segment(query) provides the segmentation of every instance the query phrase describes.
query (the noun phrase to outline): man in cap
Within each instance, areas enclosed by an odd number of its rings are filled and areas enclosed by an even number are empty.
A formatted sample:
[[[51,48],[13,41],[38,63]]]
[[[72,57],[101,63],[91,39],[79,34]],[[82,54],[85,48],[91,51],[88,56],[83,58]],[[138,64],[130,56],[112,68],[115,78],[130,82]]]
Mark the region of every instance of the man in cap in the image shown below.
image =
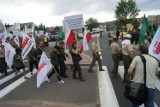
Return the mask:
[[[119,55],[121,51],[121,49],[118,43],[118,38],[115,36],[113,36],[113,42],[110,46],[110,50],[111,50],[112,57],[114,64],[112,72],[114,78],[115,77],[116,78],[117,77],[119,62]]]
[[[131,40],[130,42],[131,36],[130,34],[126,34],[126,36],[122,42],[122,50],[123,58],[124,70],[124,74],[123,81],[124,83],[127,79],[128,81],[128,75],[127,77],[128,73],[128,69],[132,61],[133,57],[133,46],[131,44]]]

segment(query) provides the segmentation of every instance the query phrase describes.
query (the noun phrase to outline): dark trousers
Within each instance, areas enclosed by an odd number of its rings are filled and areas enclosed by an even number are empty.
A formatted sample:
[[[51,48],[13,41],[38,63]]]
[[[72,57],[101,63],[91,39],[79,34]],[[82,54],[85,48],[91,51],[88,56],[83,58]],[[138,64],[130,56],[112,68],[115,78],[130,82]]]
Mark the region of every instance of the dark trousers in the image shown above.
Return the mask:
[[[64,61],[60,61],[60,76],[66,76],[66,66]]]
[[[5,61],[5,57],[1,57],[0,60],[0,72],[5,74],[6,76],[7,74],[7,65]]]
[[[76,74],[78,70],[78,72],[79,79],[82,79],[82,75],[81,68],[79,62],[76,62],[72,65],[74,66],[73,77],[73,78],[76,77]]]
[[[132,61],[132,60],[129,56],[123,55],[123,59],[124,69],[124,78],[122,79],[127,80],[128,80],[128,70]]]
[[[59,82],[62,79],[60,78],[60,72],[59,72],[59,69],[58,66],[54,66],[55,70],[53,68],[52,71],[48,75],[49,80],[51,76],[56,72],[58,72],[56,74],[57,75],[57,78]],[[56,71],[55,71],[56,70]],[[59,75],[59,76],[58,76]]]
[[[118,54],[112,54],[112,57],[114,64],[112,72],[114,75],[115,76],[117,76],[118,71],[119,61]]]
[[[97,52],[97,55],[94,55],[93,53],[93,58],[91,64],[89,68],[89,71],[93,71],[92,70],[94,66],[96,61],[98,61],[99,69],[102,69],[102,63],[100,57],[100,56]]]
[[[38,63],[36,59],[35,61],[31,62],[33,61],[29,62],[29,67],[31,73],[33,69],[34,64],[35,66],[35,67],[38,71]]]

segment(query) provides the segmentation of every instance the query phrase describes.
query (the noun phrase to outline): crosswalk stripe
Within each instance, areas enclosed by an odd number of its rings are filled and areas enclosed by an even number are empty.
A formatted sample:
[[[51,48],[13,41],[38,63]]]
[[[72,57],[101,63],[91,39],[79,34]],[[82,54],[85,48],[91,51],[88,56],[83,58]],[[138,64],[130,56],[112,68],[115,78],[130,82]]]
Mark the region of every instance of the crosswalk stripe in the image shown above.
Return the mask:
[[[0,91],[0,99],[6,95],[20,85],[27,80],[23,78],[25,77],[21,77],[21,78],[17,80],[3,89]],[[33,76],[30,74],[30,72],[25,75],[30,78],[31,77]],[[35,68],[33,71],[33,75],[37,73],[37,71]]]
[[[119,105],[115,92],[113,87],[109,76],[107,67],[105,66],[103,66],[103,69],[105,69],[105,71],[98,71],[98,78],[99,86],[100,100],[101,107],[113,107],[114,104],[114,107],[119,107]]]
[[[0,85],[1,85],[7,81],[15,77],[15,73],[12,73],[12,74],[0,80]],[[28,70],[28,68],[25,69]],[[22,70],[19,71],[22,72]],[[20,75],[20,74],[21,73],[17,74]]]
[[[119,66],[118,70],[119,74],[123,80],[124,72],[124,66]],[[144,104],[140,105],[142,106],[138,106],[140,107],[144,107]],[[155,107],[158,107],[156,103],[155,102]]]

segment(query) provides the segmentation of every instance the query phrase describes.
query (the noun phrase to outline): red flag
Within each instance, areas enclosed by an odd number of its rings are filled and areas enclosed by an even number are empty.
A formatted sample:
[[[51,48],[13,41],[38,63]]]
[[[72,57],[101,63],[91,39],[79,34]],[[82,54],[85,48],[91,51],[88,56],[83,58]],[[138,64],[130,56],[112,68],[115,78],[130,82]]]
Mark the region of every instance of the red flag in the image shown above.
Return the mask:
[[[73,31],[74,30],[69,30],[66,36],[66,42],[68,46],[72,46],[73,40],[75,39],[75,35]]]
[[[80,51],[81,52],[87,50],[89,50],[89,48],[88,44],[92,38],[91,34],[89,32],[85,32],[85,36],[84,36],[82,45]]]

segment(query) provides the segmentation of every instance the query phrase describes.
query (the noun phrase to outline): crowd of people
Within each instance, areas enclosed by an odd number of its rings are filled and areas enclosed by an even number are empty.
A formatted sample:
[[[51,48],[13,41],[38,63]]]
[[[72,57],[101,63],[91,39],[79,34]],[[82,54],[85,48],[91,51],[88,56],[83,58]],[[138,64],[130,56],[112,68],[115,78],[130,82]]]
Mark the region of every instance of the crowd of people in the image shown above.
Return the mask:
[[[133,47],[132,43],[135,42],[136,45],[138,42],[138,31],[132,32],[134,33],[128,32],[118,32],[117,30],[116,36],[112,36],[110,32],[108,36],[109,38],[109,42],[110,50],[114,64],[112,71],[113,77],[116,78],[118,77],[118,71],[119,61],[123,59],[124,68],[124,72],[123,83],[126,83],[126,81],[131,80],[139,83],[143,83],[144,82],[143,78],[143,63],[140,56],[142,56],[143,55],[146,60],[147,68],[146,67],[147,75],[147,82],[148,94],[148,98],[145,104],[145,107],[154,107],[155,87],[155,78],[156,74],[159,70],[159,62],[153,57],[149,55],[148,54],[148,48],[151,42],[151,35],[148,34],[150,33],[146,33],[146,38],[143,44],[141,42],[138,51],[136,58],[135,56],[134,58],[133,51]],[[65,82],[60,78],[68,78],[68,75],[66,73],[66,66],[65,62],[67,56],[69,59],[69,55],[65,52],[64,45],[65,47],[65,43],[63,40],[59,40],[59,43],[53,47],[52,51],[49,54],[53,68],[51,72],[49,72],[48,77],[48,82],[52,82],[50,80],[51,76],[55,73],[57,76],[58,82],[63,84]],[[31,74],[33,74],[33,69],[34,65],[37,70],[38,70],[38,64],[40,60],[42,54],[45,49],[45,46],[48,46],[46,39],[43,34],[39,36],[36,36],[35,40],[36,42],[36,48],[32,47],[27,57],[27,59],[29,63],[29,69]],[[70,51],[73,63],[73,73],[72,78],[74,79],[78,79],[81,81],[85,81],[85,80],[82,75],[81,67],[79,62],[82,60],[80,48],[76,39],[75,39],[72,44],[71,50]],[[21,45],[19,47],[14,41],[14,35],[13,38],[9,37],[6,38],[6,42],[10,44],[11,46],[15,48],[16,52],[15,56],[14,54],[12,69],[15,71],[16,76],[21,68],[23,70],[23,74],[25,79],[29,79],[26,75],[25,65],[21,56]],[[93,73],[93,65],[94,67],[96,61],[98,61],[99,67],[99,71],[105,71],[102,67],[102,62],[99,54],[100,50],[97,42],[98,38],[94,36],[92,44],[92,51],[93,59],[90,66],[88,71],[89,73]],[[0,71],[6,76],[8,75],[7,70],[7,65],[5,62],[4,46],[2,44],[0,47]],[[139,105],[137,105],[133,103],[132,102],[130,107],[136,107]],[[20,44],[21,44],[22,38],[18,38],[20,39]],[[121,40],[121,45],[119,44],[119,40]],[[77,75],[77,71],[78,73],[78,78]]]
[[[159,72],[159,61],[154,57],[148,54],[148,49],[152,39],[151,37],[153,37],[148,33],[150,32],[146,32],[146,38],[144,42],[143,43],[139,43],[139,47],[137,53],[138,54],[134,57],[133,51],[134,51],[132,43],[135,42],[135,44],[137,44],[139,39],[139,33],[138,29],[135,33],[135,30],[133,33],[129,32],[124,32],[126,31],[121,32],[117,31],[116,36],[111,35],[111,32],[108,37],[113,39],[109,39],[110,50],[112,55],[112,57],[114,64],[112,71],[113,77],[116,78],[118,77],[118,71],[119,61],[121,61],[122,59],[124,66],[124,72],[123,83],[126,84],[126,82],[130,80],[135,82],[144,84],[144,71],[143,62],[141,58],[143,55],[146,61],[146,79],[146,84],[148,92],[148,96],[147,99],[144,104],[145,106],[146,107],[154,107],[155,89],[155,79],[157,75]],[[130,107],[138,107],[140,106],[136,104],[132,102],[131,102]]]

